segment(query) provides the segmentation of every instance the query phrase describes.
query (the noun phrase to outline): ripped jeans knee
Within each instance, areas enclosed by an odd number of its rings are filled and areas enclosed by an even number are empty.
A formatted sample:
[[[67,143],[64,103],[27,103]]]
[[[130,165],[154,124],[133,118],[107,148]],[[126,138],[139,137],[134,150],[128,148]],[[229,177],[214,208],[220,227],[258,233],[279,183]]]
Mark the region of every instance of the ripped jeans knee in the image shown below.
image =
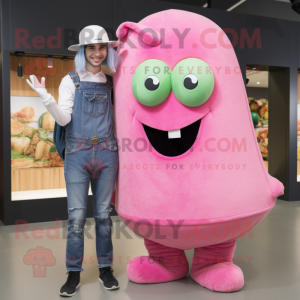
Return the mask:
[[[85,223],[86,221],[86,208],[84,207],[75,207],[73,208],[69,208],[68,213],[68,226],[67,228],[69,233],[73,233],[78,234],[83,237]]]
[[[113,225],[110,216],[110,214],[112,210],[112,208],[98,214],[98,216],[94,216],[95,221],[95,225],[96,233],[99,238],[110,238],[111,236],[111,230]]]

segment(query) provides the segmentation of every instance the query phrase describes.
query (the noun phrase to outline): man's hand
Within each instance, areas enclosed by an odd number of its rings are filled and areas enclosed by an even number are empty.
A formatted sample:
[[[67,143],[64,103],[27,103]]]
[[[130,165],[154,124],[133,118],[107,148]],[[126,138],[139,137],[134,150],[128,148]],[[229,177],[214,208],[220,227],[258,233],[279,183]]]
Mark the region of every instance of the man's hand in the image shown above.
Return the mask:
[[[31,75],[29,76],[31,81],[27,80],[29,79],[26,80],[30,87],[37,92],[42,99],[47,98],[48,98],[48,94],[46,89],[45,86],[45,77],[42,77],[41,82],[42,83],[40,83],[35,75]]]

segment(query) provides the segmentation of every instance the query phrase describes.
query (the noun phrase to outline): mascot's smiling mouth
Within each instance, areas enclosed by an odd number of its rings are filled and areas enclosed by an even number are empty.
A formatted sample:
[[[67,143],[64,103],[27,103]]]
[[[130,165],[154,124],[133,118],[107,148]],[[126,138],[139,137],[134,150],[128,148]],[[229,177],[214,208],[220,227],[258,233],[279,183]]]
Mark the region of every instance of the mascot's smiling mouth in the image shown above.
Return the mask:
[[[196,139],[200,127],[201,119],[200,119],[195,122],[174,132],[177,137],[173,138],[169,138],[172,133],[167,131],[159,130],[148,126],[142,123],[146,134],[151,144],[156,151],[165,156],[172,157],[178,156],[184,153],[190,149],[194,143]]]

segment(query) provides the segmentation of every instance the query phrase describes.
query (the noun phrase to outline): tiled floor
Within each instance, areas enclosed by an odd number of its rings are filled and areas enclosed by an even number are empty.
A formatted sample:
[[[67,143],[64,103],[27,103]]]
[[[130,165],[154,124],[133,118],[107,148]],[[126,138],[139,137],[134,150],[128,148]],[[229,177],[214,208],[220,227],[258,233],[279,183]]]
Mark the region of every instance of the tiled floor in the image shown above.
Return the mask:
[[[120,290],[106,291],[98,280],[98,270],[95,261],[96,254],[95,245],[94,219],[88,218],[85,239],[84,272],[81,272],[81,285],[73,299],[93,300],[98,299],[122,300],[131,299],[135,300],[180,299],[203,299],[207,300],[218,299],[253,299],[292,300],[300,299],[300,202],[289,203],[278,199],[275,207],[269,214],[253,231],[253,239],[246,237],[238,240],[234,261],[239,264],[244,273],[245,279],[245,286],[238,292],[226,294],[213,292],[200,286],[189,277],[174,282],[159,284],[141,285],[130,282],[126,275],[127,261],[136,256],[147,254],[142,240],[126,229],[126,236],[116,229],[123,224],[118,217],[112,217],[114,224],[113,238],[114,250],[114,273],[120,283]],[[60,288],[67,279],[65,264],[66,232],[66,221],[58,222],[57,231],[49,231],[50,227],[55,227],[55,222],[29,224],[27,230],[20,230],[12,226],[0,226],[0,299],[7,300],[17,299],[46,300],[62,299],[58,293]],[[39,246],[50,250],[49,254],[55,258],[54,265],[48,265],[44,277],[36,272],[34,277],[33,266],[25,264],[24,259],[30,249],[35,249]],[[193,249],[187,252],[189,262],[192,258]],[[34,231],[34,227],[39,227],[38,231]]]

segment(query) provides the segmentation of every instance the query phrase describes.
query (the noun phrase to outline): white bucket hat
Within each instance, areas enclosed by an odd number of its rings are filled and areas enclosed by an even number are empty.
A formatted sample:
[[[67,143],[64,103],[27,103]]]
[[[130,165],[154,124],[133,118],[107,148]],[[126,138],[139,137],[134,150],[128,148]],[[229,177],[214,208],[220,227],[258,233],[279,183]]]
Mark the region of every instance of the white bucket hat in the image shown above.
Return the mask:
[[[80,31],[79,36],[79,44],[72,45],[68,47],[68,50],[73,51],[79,51],[80,47],[83,45],[93,44],[100,43],[109,43],[112,47],[116,47],[124,43],[120,41],[110,41],[106,31],[103,27],[96,25],[91,25],[86,27],[85,27]]]

